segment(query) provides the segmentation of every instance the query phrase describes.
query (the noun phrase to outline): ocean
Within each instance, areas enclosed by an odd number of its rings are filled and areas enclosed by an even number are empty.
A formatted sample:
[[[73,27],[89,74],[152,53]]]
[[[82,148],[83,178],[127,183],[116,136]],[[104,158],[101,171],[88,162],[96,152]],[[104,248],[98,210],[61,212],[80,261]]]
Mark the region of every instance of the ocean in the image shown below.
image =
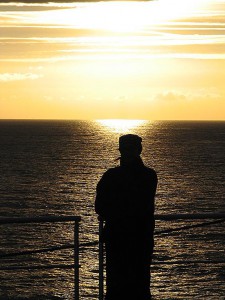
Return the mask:
[[[165,214],[219,212],[225,212],[225,184],[224,180],[225,168],[225,122],[184,121],[97,121],[0,120],[0,217],[24,217],[58,215],[62,216],[71,215],[81,216],[80,243],[98,241],[98,221],[94,209],[95,189],[98,181],[107,169],[118,164],[115,160],[119,155],[118,148],[118,137],[125,133],[137,133],[143,138],[143,150],[142,157],[145,164],[156,169],[159,181],[156,198],[156,214]],[[156,221],[155,251],[153,259],[151,289],[155,300],[173,299],[225,299],[225,237],[224,232],[225,222],[162,234],[156,233],[163,230],[212,221],[181,221]],[[22,256],[4,257],[6,253],[39,249],[73,243],[73,226],[69,224],[54,223],[26,225],[22,224],[0,225],[0,261],[2,267],[14,265],[24,266],[42,264],[72,264],[74,252],[70,249]],[[73,298],[73,270],[61,269],[51,270],[20,270],[0,271],[0,300],[45,299],[63,299],[68,300]],[[81,249],[80,261],[81,265],[80,276],[81,299],[98,299],[98,250],[96,245]],[[164,263],[157,265],[157,260]],[[178,263],[185,260],[185,264]]]

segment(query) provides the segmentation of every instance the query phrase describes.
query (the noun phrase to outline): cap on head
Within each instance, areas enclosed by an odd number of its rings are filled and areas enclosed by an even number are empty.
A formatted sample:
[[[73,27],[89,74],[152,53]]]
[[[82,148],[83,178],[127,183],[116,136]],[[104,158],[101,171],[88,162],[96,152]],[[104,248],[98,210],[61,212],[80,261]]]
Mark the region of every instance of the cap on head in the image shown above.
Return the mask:
[[[119,139],[119,148],[120,152],[124,150],[129,151],[138,150],[139,154],[141,153],[142,149],[142,138],[137,135],[133,134],[128,134],[121,136]]]

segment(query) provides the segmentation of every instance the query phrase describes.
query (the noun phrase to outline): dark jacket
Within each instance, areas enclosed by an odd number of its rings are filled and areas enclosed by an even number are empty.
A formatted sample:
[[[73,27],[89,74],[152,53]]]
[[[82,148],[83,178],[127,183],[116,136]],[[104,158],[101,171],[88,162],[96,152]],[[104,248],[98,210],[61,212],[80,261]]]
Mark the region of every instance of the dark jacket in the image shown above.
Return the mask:
[[[122,165],[108,170],[104,173],[97,186],[97,191],[95,205],[96,213],[106,221],[104,238],[130,238],[132,235],[135,239],[138,238],[149,237],[153,235],[154,227],[154,200],[157,184],[157,176],[154,170],[145,166],[140,157],[131,165]]]

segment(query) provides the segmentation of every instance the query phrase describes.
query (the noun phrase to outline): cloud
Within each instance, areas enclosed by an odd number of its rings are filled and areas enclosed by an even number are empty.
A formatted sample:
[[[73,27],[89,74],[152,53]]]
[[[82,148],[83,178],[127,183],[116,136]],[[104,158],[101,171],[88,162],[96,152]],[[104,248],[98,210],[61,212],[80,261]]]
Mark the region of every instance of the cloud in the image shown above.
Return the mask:
[[[3,73],[1,74],[0,75],[0,82],[18,81],[25,80],[34,80],[39,78],[43,76],[39,74],[29,73]]]
[[[211,101],[220,100],[224,99],[224,95],[220,91],[215,88],[203,88],[190,92],[186,92],[166,91],[162,93],[159,93],[155,95],[154,100],[168,102],[178,102],[197,101],[204,101],[209,100]]]
[[[55,3],[68,3],[77,2],[74,0],[55,0],[51,1],[45,0],[32,0],[28,2],[30,3],[23,2],[27,0],[22,1],[20,0],[1,0],[1,3],[16,3],[23,4],[23,5],[27,4],[31,5],[29,4],[42,3],[50,3],[48,2]]]
[[[165,93],[158,94],[155,96],[155,100],[168,101],[180,101],[180,100],[182,101],[187,100],[187,96],[183,94],[175,92],[169,91],[167,92],[163,92]]]
[[[27,11],[39,11],[52,10],[66,8],[71,8],[76,7],[76,1],[73,1],[69,3],[69,1],[61,1],[57,3],[58,2],[53,1],[49,2],[45,1],[41,2],[36,1],[32,1],[28,3],[27,3],[16,1],[5,2],[7,1],[1,1],[0,6],[0,10],[4,12],[11,12],[16,11],[14,12]]]
[[[15,3],[26,4],[30,4],[45,3],[45,4],[50,2],[51,4],[54,3],[67,3],[84,2],[99,2],[102,0],[76,0],[54,0],[50,1],[46,0],[32,0],[28,3],[24,2],[27,0],[22,1],[20,0],[1,0],[1,3]],[[156,0],[144,0],[146,1],[154,1]],[[123,0],[126,1],[131,1],[129,0]],[[109,1],[113,1],[113,0],[108,0]],[[143,0],[139,0],[140,1],[145,1]],[[138,1],[138,0],[134,0],[134,1]],[[118,0],[114,0],[114,1],[116,1]]]
[[[67,0],[53,1],[30,0],[25,3],[18,1],[7,4],[0,3],[0,11],[2,11],[0,19],[0,60],[11,61],[32,61],[58,60],[97,59],[179,59],[212,60],[225,60],[225,3],[219,0],[213,1],[212,8],[196,11],[190,19],[173,20],[151,25],[151,19],[149,24],[138,29],[134,33],[120,32],[116,33],[107,29],[107,24],[96,21],[89,22],[92,4]],[[98,13],[98,7],[93,11]],[[112,19],[109,14],[109,21]]]

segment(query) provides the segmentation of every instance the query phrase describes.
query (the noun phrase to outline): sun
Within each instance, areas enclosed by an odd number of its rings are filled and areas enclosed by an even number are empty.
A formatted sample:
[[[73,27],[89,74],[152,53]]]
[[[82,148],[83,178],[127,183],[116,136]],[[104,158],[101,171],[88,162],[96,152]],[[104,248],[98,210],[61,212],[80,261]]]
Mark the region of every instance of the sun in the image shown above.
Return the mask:
[[[45,23],[49,23],[53,24],[57,21],[57,24],[61,24],[67,26],[71,26],[79,29],[84,28],[88,29],[105,30],[119,32],[130,32],[139,29],[148,22],[149,18],[149,11],[145,9],[150,6],[147,2],[129,1],[101,1],[99,2],[93,2],[84,3],[78,2],[75,8],[66,9],[53,11],[47,14],[43,13],[41,19],[39,15],[39,20]]]
[[[84,12],[85,16],[85,25],[97,29],[102,29],[114,31],[119,32],[127,32],[136,30],[140,28],[145,25],[149,16],[146,10],[146,3],[142,2],[123,2],[117,1],[115,2],[102,2],[98,3],[92,7],[90,7]]]
[[[173,19],[178,19],[183,17],[187,17],[194,12],[200,7],[207,4],[210,0],[153,0],[151,1],[111,1],[89,2],[88,3],[82,2],[77,2],[76,8],[60,9],[50,12],[42,12],[43,15],[37,14],[37,23],[41,22],[47,24],[56,24],[81,29],[105,30],[119,33],[128,32],[133,32],[143,30],[147,27],[150,26],[158,25]]]

